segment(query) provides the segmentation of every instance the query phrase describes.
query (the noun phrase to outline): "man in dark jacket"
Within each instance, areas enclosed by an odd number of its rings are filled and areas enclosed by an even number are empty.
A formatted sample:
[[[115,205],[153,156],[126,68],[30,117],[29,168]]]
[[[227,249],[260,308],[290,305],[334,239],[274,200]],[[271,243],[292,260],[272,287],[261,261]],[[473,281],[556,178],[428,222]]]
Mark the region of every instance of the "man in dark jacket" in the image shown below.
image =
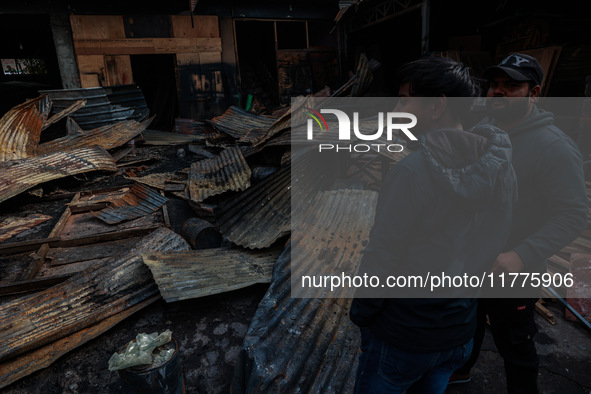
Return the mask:
[[[419,148],[391,169],[382,186],[370,239],[359,268],[359,273],[380,277],[383,284],[388,275],[423,275],[432,269],[451,275],[469,271],[482,273],[488,271],[507,240],[512,204],[516,196],[516,178],[510,163],[511,149],[507,134],[494,126],[487,126],[468,132],[462,130],[461,115],[469,110],[470,103],[458,98],[476,96],[477,89],[468,69],[461,64],[446,58],[429,57],[406,64],[398,72],[400,102],[395,110],[416,114],[418,121],[413,133],[419,134]],[[355,389],[358,393],[398,392],[443,393],[453,370],[464,363],[470,354],[476,322],[476,299],[459,297],[429,298],[431,293],[420,289],[409,289],[410,298],[397,298],[395,293],[376,293],[368,289],[358,289],[351,307],[350,317],[361,329],[361,351]]]
[[[495,274],[527,272],[546,273],[546,260],[578,236],[586,226],[588,207],[581,155],[577,146],[571,139],[553,124],[553,114],[538,108],[534,103],[541,90],[543,72],[536,58],[523,54],[517,53],[509,56],[497,66],[489,68],[484,74],[490,85],[487,94],[490,117],[479,124],[493,124],[508,132],[513,148],[513,164],[518,180],[519,198],[513,209],[512,225],[509,239],[503,253],[498,256],[493,268]],[[481,299],[479,305],[479,323],[474,345],[474,351],[469,361],[452,376],[450,383],[470,381],[470,368],[476,363],[485,330],[485,315],[488,314],[495,343],[504,360],[508,393],[537,393],[538,359],[533,337],[537,330],[534,320],[535,304],[538,298]]]

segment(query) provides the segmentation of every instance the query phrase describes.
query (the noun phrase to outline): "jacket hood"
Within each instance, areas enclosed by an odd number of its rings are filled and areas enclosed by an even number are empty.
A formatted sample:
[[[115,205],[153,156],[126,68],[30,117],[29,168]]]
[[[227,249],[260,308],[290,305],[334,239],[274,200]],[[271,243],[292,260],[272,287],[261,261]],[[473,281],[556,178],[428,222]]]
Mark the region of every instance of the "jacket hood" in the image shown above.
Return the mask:
[[[445,191],[460,197],[467,208],[479,211],[489,207],[495,197],[501,196],[502,202],[514,202],[516,198],[516,177],[511,164],[511,144],[507,133],[491,125],[484,125],[473,129],[469,132],[455,129],[439,129],[431,131],[421,136],[419,140],[423,154],[427,161],[433,178]]]
[[[554,114],[545,110],[539,108],[534,104],[532,108],[532,111],[528,117],[516,126],[506,131],[511,135],[523,133],[532,130],[536,130],[542,127],[554,124]],[[477,127],[488,124],[489,125],[498,125],[496,118],[486,117],[475,126]]]
[[[508,131],[509,134],[517,134],[525,132],[529,130],[536,129],[549,125],[554,123],[554,117],[553,113],[541,109],[534,105],[531,114],[522,122]]]

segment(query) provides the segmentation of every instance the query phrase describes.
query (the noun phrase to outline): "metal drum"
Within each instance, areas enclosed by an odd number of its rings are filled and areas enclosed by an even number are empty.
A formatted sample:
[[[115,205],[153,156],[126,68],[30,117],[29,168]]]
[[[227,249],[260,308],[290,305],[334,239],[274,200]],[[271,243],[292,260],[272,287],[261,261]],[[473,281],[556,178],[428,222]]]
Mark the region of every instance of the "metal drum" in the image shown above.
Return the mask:
[[[220,246],[222,242],[222,236],[216,227],[210,223],[202,219],[196,218],[191,218],[186,220],[181,229],[181,236],[190,244],[192,248],[197,250],[202,249],[215,248]]]

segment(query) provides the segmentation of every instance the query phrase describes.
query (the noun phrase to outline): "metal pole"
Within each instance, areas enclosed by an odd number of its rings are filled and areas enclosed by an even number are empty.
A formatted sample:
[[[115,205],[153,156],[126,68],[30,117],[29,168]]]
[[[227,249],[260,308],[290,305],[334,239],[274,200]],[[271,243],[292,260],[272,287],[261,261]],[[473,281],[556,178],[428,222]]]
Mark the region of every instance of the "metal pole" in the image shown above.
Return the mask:
[[[591,323],[588,321],[581,315],[565,300],[553,289],[551,287],[547,287],[548,291],[551,293],[562,303],[580,320],[581,320],[586,327],[591,330]]]
[[[429,36],[430,14],[430,0],[423,0],[421,9],[422,19],[422,33],[421,52],[424,56],[429,50]]]

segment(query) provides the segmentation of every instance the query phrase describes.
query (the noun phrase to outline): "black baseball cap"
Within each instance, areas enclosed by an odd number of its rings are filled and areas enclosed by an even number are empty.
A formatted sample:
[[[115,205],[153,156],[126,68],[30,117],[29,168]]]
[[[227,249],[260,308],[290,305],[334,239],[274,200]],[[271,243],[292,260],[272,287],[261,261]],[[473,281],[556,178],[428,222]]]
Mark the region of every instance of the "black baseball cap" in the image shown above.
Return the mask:
[[[543,70],[536,58],[525,54],[515,53],[507,57],[496,66],[490,67],[484,71],[484,78],[490,79],[495,71],[501,71],[508,75],[511,78],[517,81],[532,81],[537,85],[541,85],[543,77]]]

